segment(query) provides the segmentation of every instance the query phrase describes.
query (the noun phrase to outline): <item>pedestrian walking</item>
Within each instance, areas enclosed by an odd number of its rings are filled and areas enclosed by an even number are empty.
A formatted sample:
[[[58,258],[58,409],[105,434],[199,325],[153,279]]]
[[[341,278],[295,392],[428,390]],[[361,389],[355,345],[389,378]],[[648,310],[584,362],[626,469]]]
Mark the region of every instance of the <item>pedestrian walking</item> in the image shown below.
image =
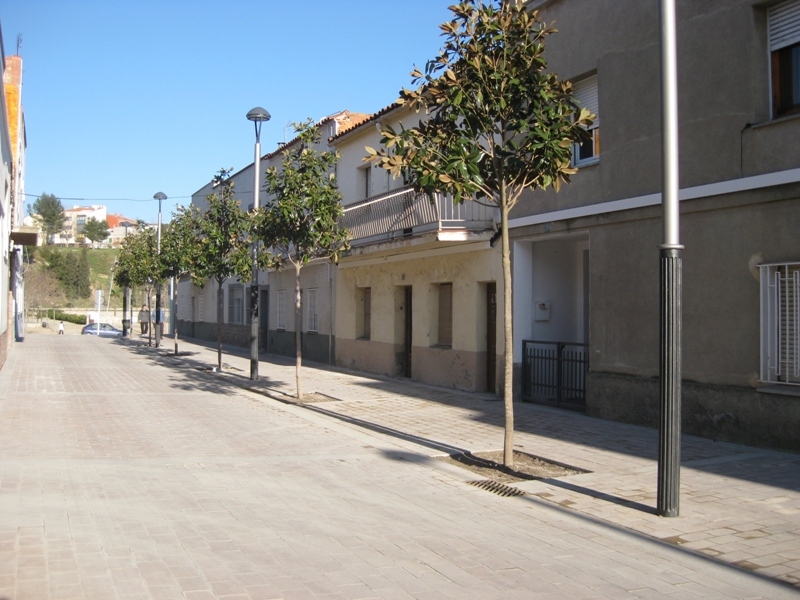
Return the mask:
[[[60,321],[58,327],[58,335],[63,335],[64,333],[64,326],[63,321]]]
[[[150,316],[150,312],[144,304],[138,314],[138,318],[140,326],[141,334],[143,335],[148,333],[149,328]]]

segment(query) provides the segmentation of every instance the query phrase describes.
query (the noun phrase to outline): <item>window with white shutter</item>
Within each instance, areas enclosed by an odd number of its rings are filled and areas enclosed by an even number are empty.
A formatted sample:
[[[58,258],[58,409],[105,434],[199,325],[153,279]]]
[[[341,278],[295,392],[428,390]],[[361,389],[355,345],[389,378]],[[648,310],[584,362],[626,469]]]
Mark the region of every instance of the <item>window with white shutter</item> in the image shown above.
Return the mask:
[[[592,124],[588,129],[590,138],[581,143],[575,144],[573,154],[573,164],[579,166],[593,163],[599,160],[600,150],[600,118],[598,92],[598,77],[594,75],[573,84],[573,96],[580,107],[588,109],[592,114],[596,115]]]

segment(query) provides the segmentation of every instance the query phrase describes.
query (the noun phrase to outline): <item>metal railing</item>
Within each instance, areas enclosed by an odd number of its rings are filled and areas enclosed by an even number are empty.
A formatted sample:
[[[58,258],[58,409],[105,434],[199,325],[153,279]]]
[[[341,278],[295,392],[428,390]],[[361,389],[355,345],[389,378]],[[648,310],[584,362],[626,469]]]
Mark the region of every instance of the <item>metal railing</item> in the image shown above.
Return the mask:
[[[586,375],[589,363],[588,344],[576,343],[523,340],[522,397],[526,400],[578,410],[585,410],[586,392]]]
[[[437,230],[460,230],[483,231],[493,227],[495,208],[470,201],[455,205],[449,196],[436,194],[433,203],[426,194],[418,194],[410,187],[405,187],[345,207],[341,224],[351,232],[351,245],[362,245]]]

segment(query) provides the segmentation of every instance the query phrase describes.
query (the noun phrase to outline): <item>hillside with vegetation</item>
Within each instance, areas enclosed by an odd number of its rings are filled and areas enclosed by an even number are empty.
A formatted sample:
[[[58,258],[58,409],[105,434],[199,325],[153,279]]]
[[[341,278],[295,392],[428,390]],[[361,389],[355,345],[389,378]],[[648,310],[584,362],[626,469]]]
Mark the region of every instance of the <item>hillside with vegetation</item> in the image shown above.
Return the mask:
[[[122,309],[123,290],[111,288],[112,273],[119,250],[113,249],[69,248],[50,246],[35,247],[26,247],[25,286],[26,310],[61,308],[72,309],[90,309],[94,307],[95,299],[94,290],[103,290],[104,304],[108,301],[109,288],[111,289],[110,308]]]

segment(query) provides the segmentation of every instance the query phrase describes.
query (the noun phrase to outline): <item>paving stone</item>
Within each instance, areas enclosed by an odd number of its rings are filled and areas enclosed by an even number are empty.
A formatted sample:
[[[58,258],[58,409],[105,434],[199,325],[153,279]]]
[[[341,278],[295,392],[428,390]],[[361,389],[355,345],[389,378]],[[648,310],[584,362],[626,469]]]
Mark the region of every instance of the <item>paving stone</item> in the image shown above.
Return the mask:
[[[163,598],[332,599],[371,598],[573,598],[796,597],[800,580],[799,456],[683,436],[681,517],[667,520],[654,515],[658,432],[529,404],[516,405],[518,449],[593,472],[559,480],[519,484],[520,489],[540,494],[506,499],[466,484],[474,475],[432,459],[441,453],[498,449],[502,444],[502,405],[487,394],[469,394],[400,380],[375,378],[311,364],[304,367],[307,386],[338,400],[314,405],[284,404],[269,396],[294,390],[294,367],[283,360],[263,357],[260,382],[249,382],[247,355],[226,352],[225,362],[234,369],[213,376],[199,372],[192,363],[214,364],[215,353],[202,345],[181,342],[188,355],[176,359],[135,342],[89,339],[79,336],[33,336],[15,345],[0,375],[0,570],[0,597],[22,598]],[[713,560],[688,550],[700,547]]]

